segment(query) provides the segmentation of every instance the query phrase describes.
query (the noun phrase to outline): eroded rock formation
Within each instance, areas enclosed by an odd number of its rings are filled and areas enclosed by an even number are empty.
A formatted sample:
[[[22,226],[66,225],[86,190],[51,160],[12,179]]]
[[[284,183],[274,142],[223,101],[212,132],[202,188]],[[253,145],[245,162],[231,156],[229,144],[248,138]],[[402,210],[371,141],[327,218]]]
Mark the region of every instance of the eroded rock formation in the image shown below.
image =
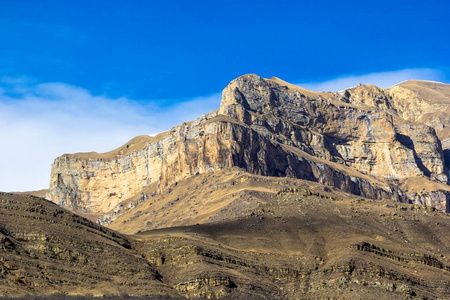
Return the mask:
[[[449,196],[448,171],[440,138],[445,138],[446,123],[436,122],[448,115],[442,115],[442,107],[435,103],[450,103],[450,88],[443,84],[439,85],[439,100],[427,99],[436,95],[430,92],[424,94],[420,88],[428,85],[422,82],[414,83],[412,89],[408,82],[386,90],[371,86],[361,86],[338,93],[315,93],[287,83],[277,78],[264,79],[256,75],[244,75],[232,81],[224,90],[220,109],[189,123],[184,123],[154,138],[143,136],[137,137],[119,149],[103,154],[92,153],[64,155],[56,159],[52,167],[50,186],[47,198],[70,209],[101,214],[109,212],[120,202],[140,194],[145,189],[153,188],[156,193],[181,180],[200,174],[236,167],[257,175],[300,178],[339,188],[344,191],[370,198],[389,198],[399,201],[430,205],[442,210],[448,209]],[[413,185],[409,178],[421,178],[420,189]]]

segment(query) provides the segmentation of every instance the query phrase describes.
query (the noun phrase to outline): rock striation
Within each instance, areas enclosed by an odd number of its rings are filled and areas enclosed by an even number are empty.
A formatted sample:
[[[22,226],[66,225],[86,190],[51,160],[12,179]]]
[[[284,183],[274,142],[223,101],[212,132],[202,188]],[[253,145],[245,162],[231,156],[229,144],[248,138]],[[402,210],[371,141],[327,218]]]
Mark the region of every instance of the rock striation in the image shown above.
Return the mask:
[[[156,269],[134,251],[134,241],[116,232],[92,222],[39,197],[0,193],[0,299],[24,297],[18,299],[41,299],[37,296],[49,296],[42,299],[66,299],[72,296],[89,295],[98,297],[121,294],[124,290],[129,294],[154,296],[162,295],[175,297],[178,293],[172,288],[161,282],[161,276]]]
[[[450,121],[449,116],[442,109],[442,103],[450,103],[450,89],[447,85],[418,82],[407,82],[386,90],[373,86],[362,85],[339,93],[316,93],[285,82],[277,78],[265,79],[255,75],[244,75],[234,80],[224,89],[220,108],[192,122],[181,124],[155,137],[139,136],[116,150],[102,154],[92,153],[66,154],[56,159],[52,166],[50,185],[47,198],[69,209],[98,214],[104,214],[113,211],[118,204],[149,190],[157,194],[182,180],[201,174],[207,174],[236,167],[256,175],[299,178],[338,188],[343,191],[369,198],[388,198],[398,201],[429,205],[444,211],[449,211],[450,188],[448,182],[447,144],[447,123],[440,123],[441,118]]]

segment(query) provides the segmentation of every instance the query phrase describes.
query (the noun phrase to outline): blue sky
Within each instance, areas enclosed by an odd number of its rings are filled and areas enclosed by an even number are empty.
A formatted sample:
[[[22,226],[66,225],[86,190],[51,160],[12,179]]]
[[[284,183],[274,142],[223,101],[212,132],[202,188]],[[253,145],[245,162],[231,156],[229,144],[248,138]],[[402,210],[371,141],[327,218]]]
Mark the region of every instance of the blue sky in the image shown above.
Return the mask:
[[[405,79],[425,79],[450,82],[449,1],[402,1],[204,1],[82,1],[52,1],[0,0],[0,133],[0,142],[12,146],[0,153],[5,158],[0,167],[0,190],[20,190],[44,188],[48,185],[48,175],[52,159],[66,152],[106,151],[116,147],[136,135],[155,133],[219,107],[221,91],[229,81],[242,74],[256,73],[264,77],[276,76],[312,89],[344,89],[360,82],[377,84],[387,87]],[[33,159],[18,167],[17,160],[30,151]]]

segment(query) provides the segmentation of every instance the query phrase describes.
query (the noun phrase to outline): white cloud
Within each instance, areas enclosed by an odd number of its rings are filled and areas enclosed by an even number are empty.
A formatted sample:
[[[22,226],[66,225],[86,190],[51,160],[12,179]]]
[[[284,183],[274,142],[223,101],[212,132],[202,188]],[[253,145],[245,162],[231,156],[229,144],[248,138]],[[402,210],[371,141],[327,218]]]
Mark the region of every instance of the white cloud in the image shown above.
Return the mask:
[[[372,73],[360,75],[353,75],[343,76],[333,79],[321,82],[315,82],[299,83],[298,85],[307,89],[315,91],[339,91],[356,86],[361,83],[375,85],[383,88],[387,88],[403,81],[415,79],[420,80],[427,80],[440,81],[444,79],[444,74],[440,71],[433,69],[422,68],[424,69],[406,69],[395,71]]]
[[[125,98],[111,99],[104,96],[95,96],[85,89],[62,83],[31,84],[22,79],[4,78],[0,82],[0,158],[0,191],[21,191],[48,188],[51,164],[56,157],[66,153],[93,151],[102,152],[111,150],[123,144],[135,136],[143,134],[150,134],[167,130],[179,123],[192,120],[219,107],[220,93],[207,97],[201,97],[173,104],[167,107],[162,107],[156,102],[143,103]]]

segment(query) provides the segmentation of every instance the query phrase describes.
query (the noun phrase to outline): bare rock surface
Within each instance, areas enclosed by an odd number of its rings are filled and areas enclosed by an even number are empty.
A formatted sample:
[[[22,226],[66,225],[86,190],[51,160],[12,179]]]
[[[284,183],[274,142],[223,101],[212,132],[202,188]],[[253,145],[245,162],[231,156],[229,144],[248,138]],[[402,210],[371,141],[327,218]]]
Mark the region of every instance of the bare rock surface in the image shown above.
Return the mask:
[[[387,90],[363,85],[338,93],[315,93],[287,83],[277,78],[265,79],[255,75],[244,75],[232,81],[224,90],[220,109],[191,122],[185,123],[155,137],[139,136],[118,149],[103,154],[93,153],[66,154],[56,159],[52,167],[50,187],[46,197],[56,203],[76,211],[100,215],[113,212],[120,203],[143,193],[154,185],[156,193],[161,193],[175,183],[199,174],[208,174],[235,167],[257,175],[298,178],[314,181],[358,195],[375,199],[388,198],[398,201],[429,205],[445,211],[449,204],[448,170],[446,160],[446,123],[438,123],[443,117],[442,103],[450,103],[448,85],[422,82],[406,82]],[[410,186],[406,190],[401,183],[410,178],[421,178],[425,188],[418,192],[407,192],[415,188]]]

